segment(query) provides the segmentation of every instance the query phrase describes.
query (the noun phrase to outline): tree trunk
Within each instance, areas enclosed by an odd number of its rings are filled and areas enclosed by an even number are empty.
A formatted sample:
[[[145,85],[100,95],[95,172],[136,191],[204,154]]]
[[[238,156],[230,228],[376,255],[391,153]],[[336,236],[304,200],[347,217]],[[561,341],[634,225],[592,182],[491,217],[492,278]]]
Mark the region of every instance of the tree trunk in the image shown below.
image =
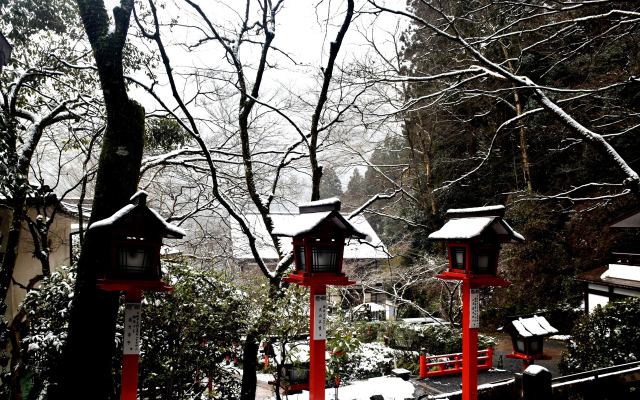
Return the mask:
[[[255,332],[252,332],[247,335],[243,351],[243,373],[241,389],[241,400],[254,400],[256,393],[257,377],[256,379],[257,360],[259,345],[257,336]]]
[[[95,256],[97,246],[108,246],[108,243],[99,243],[88,231],[80,255],[74,299],[70,318],[69,331],[65,356],[65,363],[67,367],[61,380],[61,393],[68,398],[79,398],[90,393],[92,399],[109,399],[115,396],[112,375],[112,363],[115,347],[115,328],[117,311],[119,303],[119,293],[107,293],[96,288],[96,269],[98,261]],[[127,204],[129,197],[136,191],[142,152],[142,138],[144,127],[144,110],[134,102],[125,99],[119,106],[115,124],[108,116],[109,124],[106,132],[99,165],[92,213],[90,223],[108,217],[120,208]]]
[[[12,219],[7,239],[6,251],[2,261],[2,269],[0,272],[0,298],[3,302],[2,307],[3,314],[7,307],[6,300],[12,280],[15,264],[18,254],[18,249],[21,230],[25,214],[25,209],[26,196],[22,193],[17,193],[15,197],[11,199]]]
[[[522,123],[519,128],[519,144],[522,161],[522,167],[523,177],[529,193],[532,193],[533,191],[531,176],[530,171],[530,165],[527,148],[526,133],[525,128]],[[516,110],[516,115],[518,116],[522,115],[522,107],[520,97],[517,89],[514,88],[514,99]]]
[[[101,0],[77,0],[80,14],[95,57],[107,114],[107,122],[98,167],[92,212],[89,223],[106,218],[125,205],[137,188],[142,156],[144,128],[144,109],[137,103],[129,99],[126,89],[123,70],[123,50],[134,0],[121,0],[121,6],[114,9],[115,30],[110,30],[108,15]],[[64,353],[65,369],[61,372],[60,385],[52,390],[50,398],[56,399],[83,398],[102,400],[115,398],[112,369],[115,346],[115,326],[120,293],[104,292],[96,288],[96,270],[101,260],[96,257],[98,247],[111,245],[101,242],[89,232],[85,236],[78,264],[76,287],[70,317],[68,336]]]
[[[522,162],[521,162],[523,177],[526,186],[529,193],[533,192],[530,170],[530,166],[527,148],[526,135],[524,125],[520,124],[519,131],[519,146]],[[523,109],[519,93],[516,85],[513,85],[514,91],[513,95],[514,99],[516,115],[518,118],[522,113],[522,109]],[[502,42],[501,44],[502,50],[508,67],[511,72],[515,71],[508,53],[507,48]]]

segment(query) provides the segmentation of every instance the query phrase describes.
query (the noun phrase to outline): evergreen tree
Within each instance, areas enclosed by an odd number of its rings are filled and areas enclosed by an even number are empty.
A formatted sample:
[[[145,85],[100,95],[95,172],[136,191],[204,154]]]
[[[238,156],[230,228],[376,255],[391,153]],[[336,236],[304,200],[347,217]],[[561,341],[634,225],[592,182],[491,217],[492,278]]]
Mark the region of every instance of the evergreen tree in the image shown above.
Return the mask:
[[[542,308],[576,306],[580,298],[580,287],[571,281],[576,271],[594,265],[581,248],[583,242],[591,243],[591,256],[600,261],[606,253],[608,240],[599,230],[616,210],[634,199],[617,199],[624,184],[600,185],[599,182],[627,182],[625,176],[607,154],[585,140],[552,113],[539,111],[540,101],[533,91],[519,88],[506,79],[476,79],[467,74],[448,78],[410,81],[406,86],[405,138],[411,151],[405,162],[411,166],[410,173],[417,203],[410,212],[413,220],[428,228],[415,228],[413,246],[416,252],[431,251],[433,245],[425,240],[429,232],[442,225],[445,209],[493,204],[518,204],[509,208],[507,217],[528,240],[524,245],[505,250],[503,269],[513,284],[512,289],[494,291],[495,309],[516,313],[532,311]],[[444,30],[466,38],[483,57],[520,76],[526,76],[539,85],[565,90],[566,94],[548,92],[555,102],[577,120],[603,135],[636,172],[640,167],[640,161],[634,156],[640,149],[640,137],[630,133],[638,130],[635,115],[640,87],[636,80],[620,79],[640,74],[640,65],[621,55],[638,53],[640,40],[636,21],[625,27],[618,17],[604,17],[612,8],[612,4],[600,4],[570,12],[565,10],[537,18],[527,18],[537,13],[536,2],[509,5],[481,0],[428,2],[408,0],[408,10],[431,25]],[[404,63],[406,75],[431,76],[467,69],[482,63],[462,44],[419,23],[405,36]],[[549,27],[575,18],[576,29],[559,32]],[[637,13],[637,6],[630,3],[615,3],[617,7]],[[595,91],[574,98],[571,89]],[[584,214],[597,210],[589,226],[585,222]],[[492,39],[492,28],[500,31],[499,39]],[[518,123],[503,124],[517,117]],[[599,88],[611,86],[599,95]],[[444,16],[456,17],[449,22]]]
[[[335,197],[341,197],[343,193],[342,186],[341,182],[334,169],[331,165],[323,166],[323,171],[321,180],[320,185],[320,199]]]

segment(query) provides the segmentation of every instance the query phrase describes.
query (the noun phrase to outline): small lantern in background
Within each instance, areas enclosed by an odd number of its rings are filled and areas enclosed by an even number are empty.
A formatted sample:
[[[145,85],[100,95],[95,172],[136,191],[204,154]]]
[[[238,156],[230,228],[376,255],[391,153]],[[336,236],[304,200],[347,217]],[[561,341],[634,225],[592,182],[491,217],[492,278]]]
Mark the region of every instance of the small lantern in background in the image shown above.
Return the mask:
[[[540,360],[551,359],[543,353],[544,337],[550,335],[558,333],[558,330],[551,326],[547,320],[541,316],[535,315],[531,317],[511,317],[503,329],[505,332],[509,333],[512,339],[513,348],[513,352],[506,357],[524,360],[523,361],[525,369],[536,360]]]

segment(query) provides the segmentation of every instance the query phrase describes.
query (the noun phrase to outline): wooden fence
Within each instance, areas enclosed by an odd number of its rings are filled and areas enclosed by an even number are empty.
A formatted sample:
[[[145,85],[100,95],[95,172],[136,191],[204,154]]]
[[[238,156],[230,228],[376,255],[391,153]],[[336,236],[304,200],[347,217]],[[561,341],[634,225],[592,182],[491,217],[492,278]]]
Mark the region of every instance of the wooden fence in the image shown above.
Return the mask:
[[[420,355],[420,378],[428,378],[462,373],[462,353],[452,353],[454,354],[449,354],[430,356]],[[478,371],[486,371],[493,367],[493,348],[489,347],[488,349],[480,350],[478,352]]]
[[[523,374],[516,374],[515,378],[478,386],[478,400],[636,400],[640,399],[640,361],[625,364],[552,379],[548,370],[537,365],[530,366]],[[458,400],[462,398],[461,391],[451,393],[421,397],[421,399],[441,399]]]

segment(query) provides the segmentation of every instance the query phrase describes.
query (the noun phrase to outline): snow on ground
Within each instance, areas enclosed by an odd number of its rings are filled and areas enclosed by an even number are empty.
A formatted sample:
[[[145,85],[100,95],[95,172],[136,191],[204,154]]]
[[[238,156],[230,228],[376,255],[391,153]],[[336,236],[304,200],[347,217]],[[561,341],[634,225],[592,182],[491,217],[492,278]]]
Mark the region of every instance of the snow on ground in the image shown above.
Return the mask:
[[[383,396],[385,400],[396,400],[413,399],[414,388],[413,384],[396,377],[377,377],[361,381],[355,381],[348,385],[341,386],[338,391],[338,398],[341,400],[369,400],[371,396],[378,394]],[[309,394],[306,390],[301,393],[287,396],[288,400],[309,400]],[[335,389],[331,388],[327,388],[325,392],[325,400],[335,400]]]

